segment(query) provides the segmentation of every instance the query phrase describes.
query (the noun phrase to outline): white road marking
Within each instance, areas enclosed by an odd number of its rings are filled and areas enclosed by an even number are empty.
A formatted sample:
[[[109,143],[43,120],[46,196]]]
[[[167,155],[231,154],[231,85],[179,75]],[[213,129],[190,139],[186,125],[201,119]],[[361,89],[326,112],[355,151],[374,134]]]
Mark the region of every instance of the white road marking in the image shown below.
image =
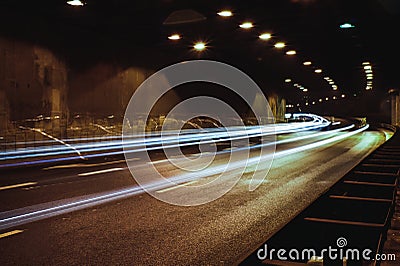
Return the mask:
[[[162,193],[176,189],[182,187],[193,184],[199,181],[195,180],[194,180],[189,182],[188,182],[174,186],[163,189],[156,191],[158,193]]]
[[[67,168],[84,168],[91,167],[108,165],[113,164],[123,163],[123,162],[140,160],[140,158],[131,158],[133,159],[124,160],[120,160],[107,162],[92,164],[79,164],[61,165],[53,166],[45,168],[42,169],[44,170],[60,169]]]
[[[98,174],[108,173],[110,172],[121,171],[125,169],[126,168],[109,168],[111,169],[100,170],[91,172],[81,173],[77,175],[80,176],[88,176]]]

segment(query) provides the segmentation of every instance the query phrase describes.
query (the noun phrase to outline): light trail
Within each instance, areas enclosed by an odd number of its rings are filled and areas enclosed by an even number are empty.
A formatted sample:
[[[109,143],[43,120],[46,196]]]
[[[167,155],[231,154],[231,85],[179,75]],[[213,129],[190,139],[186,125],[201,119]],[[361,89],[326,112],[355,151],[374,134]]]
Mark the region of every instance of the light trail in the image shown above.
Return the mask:
[[[169,178],[168,181],[150,183],[143,187],[136,186],[102,193],[93,194],[85,196],[51,202],[0,213],[0,230],[2,230],[16,226],[66,213],[75,211],[94,206],[144,193],[144,189],[148,190],[157,191],[170,188],[173,181],[174,186],[184,183],[190,184],[199,179],[219,174],[227,170],[225,166],[218,166],[196,172],[179,175]],[[259,162],[273,157],[276,158],[313,149],[336,142],[343,140],[368,129],[369,125],[366,125],[365,127],[313,143],[290,149],[277,152],[274,154],[268,154],[261,157],[251,158],[230,164],[229,172],[232,172],[241,167],[245,166],[258,165]],[[251,185],[249,189],[251,192]]]
[[[313,120],[310,122],[275,124],[264,126],[238,127],[219,129],[221,131],[210,133],[191,133],[182,135],[179,132],[175,135],[167,132],[166,136],[160,136],[123,141],[98,143],[90,143],[73,146],[64,142],[63,143],[77,152],[79,156],[71,156],[58,158],[44,159],[47,157],[65,155],[69,155],[72,153],[70,149],[66,149],[62,147],[57,147],[40,149],[17,151],[1,153],[4,157],[0,158],[0,161],[7,161],[37,158],[44,158],[39,160],[34,160],[19,162],[13,162],[0,164],[0,168],[14,167],[18,166],[70,161],[83,159],[81,154],[85,153],[85,159],[107,156],[119,155],[125,152],[121,149],[124,149],[126,153],[147,151],[165,149],[209,143],[215,143],[235,140],[246,139],[253,137],[259,137],[298,132],[302,131],[320,129],[328,126],[330,122],[323,118],[315,115],[307,114],[297,114],[293,117],[307,117]],[[105,153],[98,153],[105,151],[111,151],[116,149],[117,151]]]

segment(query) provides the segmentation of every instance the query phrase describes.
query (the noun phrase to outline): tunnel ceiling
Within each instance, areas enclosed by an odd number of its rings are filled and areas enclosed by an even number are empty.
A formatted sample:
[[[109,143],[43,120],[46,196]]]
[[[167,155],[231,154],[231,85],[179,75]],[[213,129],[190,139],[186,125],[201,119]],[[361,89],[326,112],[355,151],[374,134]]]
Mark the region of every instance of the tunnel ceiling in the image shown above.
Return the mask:
[[[323,78],[329,76],[338,87],[338,93],[365,93],[366,79],[362,63],[370,62],[374,72],[373,90],[383,91],[399,85],[397,66],[400,60],[396,41],[399,28],[399,0],[297,0],[201,1],[173,0],[155,1],[107,0],[87,0],[83,7],[68,6],[64,0],[20,1],[6,0],[0,2],[1,35],[45,46],[55,51],[69,62],[72,68],[79,69],[98,62],[106,61],[128,66],[142,64],[156,69],[178,61],[203,58],[218,60],[230,63],[244,70],[249,74],[261,77],[275,90],[289,97],[302,97],[298,90],[292,86],[296,82],[310,90],[306,93],[318,95],[332,91],[332,86]],[[200,40],[207,43],[206,51],[199,53],[192,50],[193,43]],[[216,12],[225,9],[233,10],[233,17],[219,17]],[[254,28],[248,30],[240,29],[239,24],[245,21],[254,22]],[[258,36],[264,31],[273,34],[269,41],[261,41]],[[280,51],[272,46],[278,41],[283,41],[288,46]],[[167,40],[172,33],[179,33],[183,39],[176,41]],[[356,27],[344,29],[339,27],[344,23],[350,23]],[[296,50],[296,56],[289,56],[284,53],[289,50]],[[309,59],[314,65],[307,67],[302,64]],[[320,67],[324,73],[318,74],[313,71]],[[287,78],[292,79],[292,83],[284,83]]]

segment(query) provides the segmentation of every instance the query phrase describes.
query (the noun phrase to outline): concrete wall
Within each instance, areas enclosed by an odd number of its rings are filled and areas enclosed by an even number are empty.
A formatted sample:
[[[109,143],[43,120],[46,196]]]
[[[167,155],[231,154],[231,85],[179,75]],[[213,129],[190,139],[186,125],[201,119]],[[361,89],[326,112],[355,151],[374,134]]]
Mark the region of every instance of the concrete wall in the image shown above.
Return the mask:
[[[59,59],[49,50],[21,42],[0,38],[0,128],[4,130],[11,126],[6,122],[9,120],[15,121],[35,117],[41,115],[44,117],[50,116],[51,117],[57,116],[61,119],[66,118],[68,114],[68,109],[66,99],[68,90],[67,73],[67,69],[63,61]]]

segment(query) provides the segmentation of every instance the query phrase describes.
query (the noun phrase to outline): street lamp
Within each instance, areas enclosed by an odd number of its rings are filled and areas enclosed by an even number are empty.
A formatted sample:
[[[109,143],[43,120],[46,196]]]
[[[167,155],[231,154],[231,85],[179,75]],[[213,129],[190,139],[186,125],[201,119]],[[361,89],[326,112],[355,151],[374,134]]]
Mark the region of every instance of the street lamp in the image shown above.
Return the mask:
[[[71,1],[67,1],[67,5],[68,4],[72,6],[83,6],[84,4],[82,1],[78,0],[69,0]]]
[[[238,26],[241,28],[246,29],[250,29],[254,27],[255,26],[251,23],[253,22],[244,22]]]
[[[203,42],[199,42],[195,43],[193,47],[195,50],[200,52],[206,49],[206,44]]]
[[[234,14],[230,11],[228,10],[223,10],[217,13],[217,14],[222,17],[230,17]]]
[[[259,38],[263,40],[268,40],[272,38],[270,37],[272,37],[270,33],[264,33],[260,35],[259,34]]]
[[[276,48],[281,49],[285,47],[287,45],[283,42],[278,42],[273,46]]]

